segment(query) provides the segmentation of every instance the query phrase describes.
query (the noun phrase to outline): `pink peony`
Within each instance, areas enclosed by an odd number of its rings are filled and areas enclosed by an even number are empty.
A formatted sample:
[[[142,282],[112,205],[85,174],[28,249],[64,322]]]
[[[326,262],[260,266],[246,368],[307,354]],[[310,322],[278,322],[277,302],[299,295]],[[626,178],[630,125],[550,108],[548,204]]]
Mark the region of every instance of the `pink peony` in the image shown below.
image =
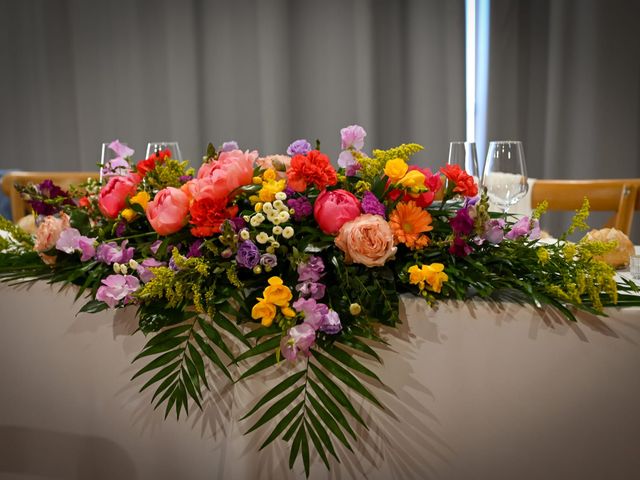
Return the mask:
[[[368,267],[381,266],[396,253],[397,249],[394,245],[392,229],[387,222],[380,215],[364,214],[353,220],[344,224],[335,240],[335,244],[345,253],[345,263],[359,263]]]
[[[252,183],[255,162],[258,157],[258,151],[246,152],[239,150],[232,150],[227,152],[222,152],[217,161],[206,163],[201,166],[196,179],[189,182],[182,187],[189,196],[197,200],[205,197],[216,200],[228,197],[238,188]]]
[[[55,263],[56,257],[47,255],[43,253],[52,249],[56,244],[62,232],[70,227],[69,216],[62,212],[59,217],[51,215],[46,217],[38,227],[36,234],[36,239],[34,249],[38,252],[45,263],[50,264]]]
[[[160,235],[168,235],[178,231],[187,223],[187,216],[189,209],[189,197],[182,190],[172,187],[167,187],[156,194],[153,201],[149,202],[146,209],[146,215],[153,229]]]
[[[140,174],[130,174],[129,175],[112,177],[106,185],[102,187],[99,196],[99,201],[98,206],[103,215],[112,219],[116,218],[121,211],[126,207],[126,199],[136,194],[137,187],[141,180]]]
[[[321,229],[324,233],[333,235],[337,234],[343,224],[354,219],[360,215],[360,202],[352,193],[339,189],[331,191],[324,190],[316,199],[314,207],[314,216]]]

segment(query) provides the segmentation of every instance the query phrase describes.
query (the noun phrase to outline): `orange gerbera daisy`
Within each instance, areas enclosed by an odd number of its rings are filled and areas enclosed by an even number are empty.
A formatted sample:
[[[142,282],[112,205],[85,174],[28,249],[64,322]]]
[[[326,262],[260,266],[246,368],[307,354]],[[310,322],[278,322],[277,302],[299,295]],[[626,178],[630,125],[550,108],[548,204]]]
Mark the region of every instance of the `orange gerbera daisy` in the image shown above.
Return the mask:
[[[396,243],[403,243],[412,249],[416,249],[421,248],[428,244],[429,239],[424,233],[432,230],[432,217],[427,211],[417,206],[414,200],[406,203],[400,202],[390,216],[389,224],[390,224]]]

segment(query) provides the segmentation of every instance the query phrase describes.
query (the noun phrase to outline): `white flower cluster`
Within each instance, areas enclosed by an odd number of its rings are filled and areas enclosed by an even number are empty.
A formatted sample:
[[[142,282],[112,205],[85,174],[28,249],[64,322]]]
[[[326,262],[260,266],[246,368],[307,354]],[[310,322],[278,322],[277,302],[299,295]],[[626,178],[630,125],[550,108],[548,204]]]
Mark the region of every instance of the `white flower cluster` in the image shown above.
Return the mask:
[[[252,227],[257,227],[267,221],[273,225],[272,230],[270,235],[265,232],[261,232],[256,235],[256,241],[261,244],[265,244],[271,241],[271,246],[273,251],[281,245],[275,240],[274,236],[281,236],[286,239],[292,238],[295,232],[292,226],[280,226],[289,221],[293,212],[284,202],[288,196],[283,192],[279,192],[275,194],[275,200],[272,202],[259,203],[255,205],[256,213],[251,216],[245,216],[245,221],[248,221]],[[249,239],[249,232],[248,231],[240,236],[244,240]],[[271,254],[270,248],[266,249]],[[243,235],[248,236],[245,239]]]

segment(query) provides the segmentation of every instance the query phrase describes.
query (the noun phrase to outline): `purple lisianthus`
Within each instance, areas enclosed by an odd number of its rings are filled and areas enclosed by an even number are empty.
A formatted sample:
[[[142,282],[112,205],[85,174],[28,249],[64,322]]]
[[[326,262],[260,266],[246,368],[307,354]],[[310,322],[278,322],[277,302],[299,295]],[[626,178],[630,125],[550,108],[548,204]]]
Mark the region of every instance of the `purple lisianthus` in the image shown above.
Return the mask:
[[[465,240],[457,236],[456,236],[449,249],[449,252],[454,255],[462,257],[469,255],[472,251],[471,245],[470,247]]]
[[[325,296],[326,288],[324,284],[317,282],[303,282],[296,285],[296,289],[302,296],[306,298],[310,298],[318,300]]]
[[[324,321],[324,317],[330,312],[328,306],[322,303],[318,303],[315,299],[310,299],[299,298],[292,305],[295,310],[304,314],[304,322],[310,325],[315,330],[319,329],[322,325]]]
[[[474,224],[474,220],[470,216],[468,208],[462,208],[456,212],[456,216],[449,220],[450,225],[454,233],[462,235],[468,235],[473,229]]]
[[[237,142],[232,140],[233,141],[228,141],[224,142],[221,148],[221,152],[227,152],[240,149]]]
[[[531,220],[528,216],[524,216],[517,221],[512,228],[504,237],[510,240],[514,240],[526,236],[531,240],[537,240],[540,236],[540,231],[539,222],[537,219]]]
[[[261,256],[260,260],[260,264],[265,267],[267,267],[271,269],[277,266],[277,259],[276,255],[270,253],[266,253]]]
[[[364,145],[364,139],[367,135],[365,130],[361,126],[357,125],[351,125],[341,129],[341,148],[344,150],[351,148],[358,150],[362,149]]]
[[[231,225],[231,226],[234,231],[235,232],[239,232],[239,231],[247,226],[247,222],[241,217],[234,217],[227,220]]]
[[[294,156],[299,154],[302,155],[306,155],[311,149],[311,144],[305,139],[298,139],[290,144],[286,151],[289,156]]]
[[[119,247],[116,242],[101,243],[98,247],[96,253],[96,260],[110,265],[117,262],[121,264],[129,262],[133,257],[135,250],[133,247],[127,247],[128,240],[123,240]]]
[[[501,243],[504,237],[504,232],[505,220],[500,218],[496,219],[492,219],[485,223],[483,236],[481,237],[485,240],[493,244],[497,244]]]
[[[386,219],[386,211],[385,207],[372,192],[366,191],[363,196],[361,203],[361,209],[364,213],[382,216],[382,217]]]
[[[95,256],[96,251],[94,246],[96,239],[82,236],[78,230],[74,228],[68,228],[61,233],[56,243],[56,248],[68,254],[78,251],[82,253],[81,261],[87,261]]]
[[[287,207],[294,209],[293,217],[295,221],[301,221],[305,218],[309,216],[313,213],[313,208],[309,200],[305,197],[301,197],[297,198],[289,198],[287,201]]]
[[[283,357],[290,361],[295,361],[298,351],[302,352],[306,356],[310,355],[309,349],[315,343],[315,330],[309,325],[304,323],[290,328],[286,336],[283,337],[280,344],[280,349]]]
[[[337,312],[331,309],[325,316],[323,322],[319,329],[321,331],[328,334],[332,335],[336,334],[340,332],[342,328],[340,318]]]
[[[201,239],[196,239],[189,247],[187,252],[186,255],[187,258],[196,257],[201,257],[202,253],[200,249],[202,245],[205,242]]]
[[[239,265],[245,268],[251,269],[258,265],[260,261],[261,256],[258,248],[251,240],[247,240],[240,243],[236,255],[236,260]]]
[[[140,284],[139,279],[131,275],[115,275],[110,275],[101,281],[102,285],[98,289],[96,295],[97,300],[105,302],[110,308],[114,308],[121,300],[125,304],[129,303],[132,299],[131,294],[133,293],[139,288]]]
[[[142,282],[147,283],[156,276],[151,269],[151,268],[163,266],[166,264],[153,258],[147,258],[139,264],[136,270]]]
[[[298,280],[300,282],[317,282],[321,278],[324,271],[325,267],[324,263],[321,257],[313,255],[312,254],[306,262],[302,263],[297,266]]]

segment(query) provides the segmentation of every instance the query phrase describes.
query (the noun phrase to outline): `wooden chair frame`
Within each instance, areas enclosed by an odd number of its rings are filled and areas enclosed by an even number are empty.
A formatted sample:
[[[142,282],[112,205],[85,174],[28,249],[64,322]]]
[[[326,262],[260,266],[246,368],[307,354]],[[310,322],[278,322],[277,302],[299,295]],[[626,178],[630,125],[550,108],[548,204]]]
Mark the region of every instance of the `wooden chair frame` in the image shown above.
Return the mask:
[[[634,211],[640,211],[640,179],[612,179],[610,180],[536,180],[533,184],[531,196],[531,204],[533,208],[546,199],[549,211],[567,211],[579,209],[582,204],[584,197],[588,198],[591,211],[612,211],[616,213],[610,218],[605,227],[613,227],[628,235],[631,229]]]
[[[65,189],[74,184],[78,184],[84,182],[89,178],[99,178],[99,173],[95,172],[35,172],[17,171],[8,173],[2,177],[2,189],[6,195],[11,199],[11,205],[12,219],[15,222],[29,213],[28,205],[14,187],[15,184],[25,185],[31,183],[39,183],[47,179],[51,180],[57,185]]]

